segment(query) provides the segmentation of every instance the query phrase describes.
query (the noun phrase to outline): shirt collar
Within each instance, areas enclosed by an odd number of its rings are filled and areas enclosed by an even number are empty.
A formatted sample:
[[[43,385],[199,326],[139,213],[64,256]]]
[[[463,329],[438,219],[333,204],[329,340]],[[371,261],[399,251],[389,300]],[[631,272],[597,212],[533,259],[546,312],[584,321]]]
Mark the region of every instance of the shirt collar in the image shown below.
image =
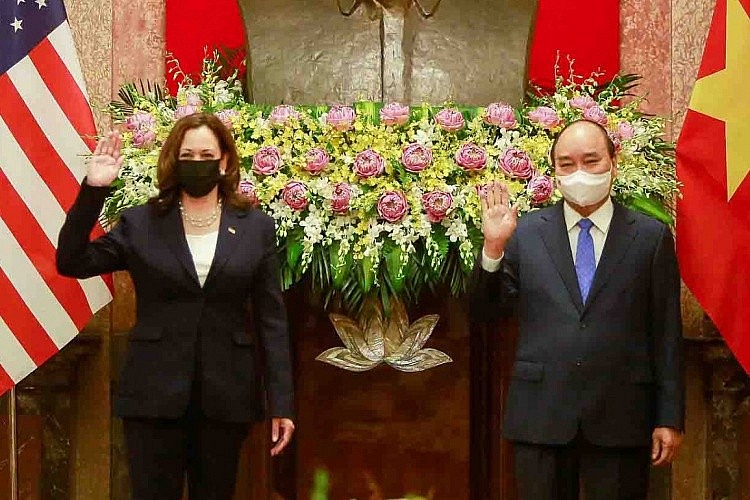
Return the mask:
[[[608,197],[604,204],[595,211],[588,217],[593,223],[602,233],[607,234],[614,212],[614,206],[610,197]],[[567,231],[570,231],[583,217],[570,206],[567,201],[564,201],[563,206],[563,210]]]

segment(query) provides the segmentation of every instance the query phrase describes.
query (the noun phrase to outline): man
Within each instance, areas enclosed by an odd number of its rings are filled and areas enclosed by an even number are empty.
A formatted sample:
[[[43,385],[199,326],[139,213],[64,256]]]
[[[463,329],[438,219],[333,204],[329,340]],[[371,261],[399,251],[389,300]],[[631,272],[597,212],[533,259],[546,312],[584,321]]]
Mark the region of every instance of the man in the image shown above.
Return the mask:
[[[473,312],[481,321],[516,312],[519,325],[518,345],[507,401],[502,434],[514,442],[516,475],[521,499],[576,499],[582,489],[587,500],[646,499],[648,486],[649,456],[653,465],[666,465],[674,459],[680,444],[684,420],[684,382],[682,368],[680,282],[671,232],[664,224],[613,202],[610,197],[612,182],[617,173],[615,149],[604,127],[592,122],[578,120],[562,130],[549,153],[555,169],[556,182],[565,200],[554,206],[529,213],[517,222],[517,210],[510,206],[506,185],[494,182],[482,202],[484,247],[473,277],[470,298]]]

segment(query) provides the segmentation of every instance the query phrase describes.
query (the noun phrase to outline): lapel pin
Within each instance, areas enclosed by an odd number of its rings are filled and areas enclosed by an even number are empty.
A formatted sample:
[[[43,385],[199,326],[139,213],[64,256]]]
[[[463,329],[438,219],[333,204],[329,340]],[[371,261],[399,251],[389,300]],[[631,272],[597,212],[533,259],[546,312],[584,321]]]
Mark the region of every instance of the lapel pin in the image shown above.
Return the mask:
[[[236,231],[234,227],[230,226],[229,228],[228,226],[228,231],[232,234],[236,234]]]

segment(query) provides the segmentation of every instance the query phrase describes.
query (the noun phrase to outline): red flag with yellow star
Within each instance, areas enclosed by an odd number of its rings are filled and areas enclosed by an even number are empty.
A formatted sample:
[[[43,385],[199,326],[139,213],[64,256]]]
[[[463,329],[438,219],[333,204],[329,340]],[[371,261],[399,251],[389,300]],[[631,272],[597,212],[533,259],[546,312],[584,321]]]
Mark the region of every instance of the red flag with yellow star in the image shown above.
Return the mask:
[[[750,0],[718,0],[686,118],[677,145],[677,175],[682,184],[682,197],[677,206],[677,249],[683,280],[715,324],[745,371],[750,373],[750,175],[750,64]]]

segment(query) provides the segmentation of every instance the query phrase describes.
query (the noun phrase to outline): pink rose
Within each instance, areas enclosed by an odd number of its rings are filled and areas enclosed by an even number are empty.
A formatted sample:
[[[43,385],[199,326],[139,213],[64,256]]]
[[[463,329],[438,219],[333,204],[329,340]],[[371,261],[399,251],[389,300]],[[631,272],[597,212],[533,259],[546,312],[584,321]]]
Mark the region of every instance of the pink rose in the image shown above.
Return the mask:
[[[401,162],[405,169],[410,172],[415,173],[422,171],[430,165],[432,161],[432,153],[430,148],[418,143],[413,143],[406,146],[402,151]]]
[[[546,129],[552,129],[562,124],[562,121],[554,109],[546,106],[541,106],[529,112],[528,117],[530,121],[539,125]]]
[[[156,137],[156,133],[152,130],[137,130],[133,132],[132,142],[134,147],[139,148],[144,148],[152,145]]]
[[[282,192],[282,199],[291,209],[298,211],[304,210],[309,204],[307,187],[303,183],[296,181],[290,181],[284,188]]]
[[[368,149],[357,154],[354,164],[354,171],[360,178],[367,178],[380,175],[384,172],[385,166],[385,160],[381,155],[370,149]]]
[[[444,108],[436,114],[435,120],[443,130],[450,132],[455,132],[461,129],[465,126],[465,121],[463,116],[460,111],[450,108]]]
[[[517,127],[517,122],[515,116],[515,112],[513,108],[507,104],[503,103],[492,103],[485,109],[484,120],[487,124],[507,129],[511,129]]]
[[[125,123],[126,129],[131,131],[140,130],[153,130],[156,126],[156,121],[154,117],[151,113],[141,111],[137,111],[126,119]]]
[[[263,175],[271,175],[277,172],[281,168],[282,163],[280,150],[274,146],[264,146],[253,157],[253,170],[257,173]]]
[[[174,113],[174,120],[178,120],[182,118],[200,112],[200,107],[193,105],[184,105],[177,107]]]
[[[527,191],[531,196],[532,202],[535,204],[540,204],[548,201],[551,197],[554,190],[553,182],[550,177],[543,175],[537,175],[531,179],[527,185]]]
[[[391,223],[395,223],[402,219],[408,210],[408,202],[402,193],[398,191],[387,191],[380,196],[377,206],[377,210],[380,217]]]
[[[438,223],[442,221],[451,207],[452,207],[453,199],[449,193],[441,191],[434,191],[423,194],[422,198],[422,203],[429,221],[433,223]]]
[[[255,184],[249,180],[243,180],[239,182],[238,188],[238,192],[246,197],[254,204],[258,202]]]
[[[390,126],[399,126],[408,122],[410,117],[410,111],[409,106],[401,104],[397,102],[386,104],[380,111],[380,119],[383,124]]]
[[[635,130],[633,126],[630,122],[625,121],[618,123],[617,132],[621,140],[628,140],[632,139],[635,135]]]
[[[311,148],[306,155],[306,159],[305,170],[313,175],[317,175],[325,169],[329,163],[330,159],[328,153],[324,150],[320,148]]]
[[[621,138],[618,133],[618,132],[610,130],[608,130],[607,133],[614,146],[615,150],[619,152],[621,149],[622,142]]]
[[[483,148],[473,143],[465,143],[459,148],[454,157],[457,164],[467,171],[477,171],[485,168],[487,161],[487,153]]]
[[[584,119],[597,123],[603,126],[606,126],[608,122],[608,117],[606,111],[598,105],[596,106],[590,107],[584,110],[583,115]]]
[[[580,110],[584,110],[597,105],[597,103],[591,96],[587,95],[581,95],[569,100],[569,105],[574,108]]]
[[[338,131],[345,131],[351,129],[356,118],[356,115],[354,109],[348,106],[343,106],[337,105],[331,107],[326,115],[326,122]]]
[[[186,104],[190,106],[200,107],[204,104],[199,94],[195,91],[191,92],[188,92],[186,96]]]
[[[233,125],[234,120],[238,119],[239,113],[234,109],[227,109],[216,112],[215,114],[222,122],[226,127],[231,130]]]
[[[339,214],[347,212],[349,209],[352,191],[351,187],[348,183],[342,182],[334,184],[332,198],[332,208],[333,212]]]
[[[532,160],[526,152],[516,148],[509,148],[504,154],[500,161],[500,165],[503,171],[512,177],[527,179],[531,178],[534,172]]]
[[[299,119],[301,115],[293,106],[287,105],[279,105],[274,107],[269,116],[269,120],[272,125],[281,126],[286,125],[290,119],[300,120]]]

